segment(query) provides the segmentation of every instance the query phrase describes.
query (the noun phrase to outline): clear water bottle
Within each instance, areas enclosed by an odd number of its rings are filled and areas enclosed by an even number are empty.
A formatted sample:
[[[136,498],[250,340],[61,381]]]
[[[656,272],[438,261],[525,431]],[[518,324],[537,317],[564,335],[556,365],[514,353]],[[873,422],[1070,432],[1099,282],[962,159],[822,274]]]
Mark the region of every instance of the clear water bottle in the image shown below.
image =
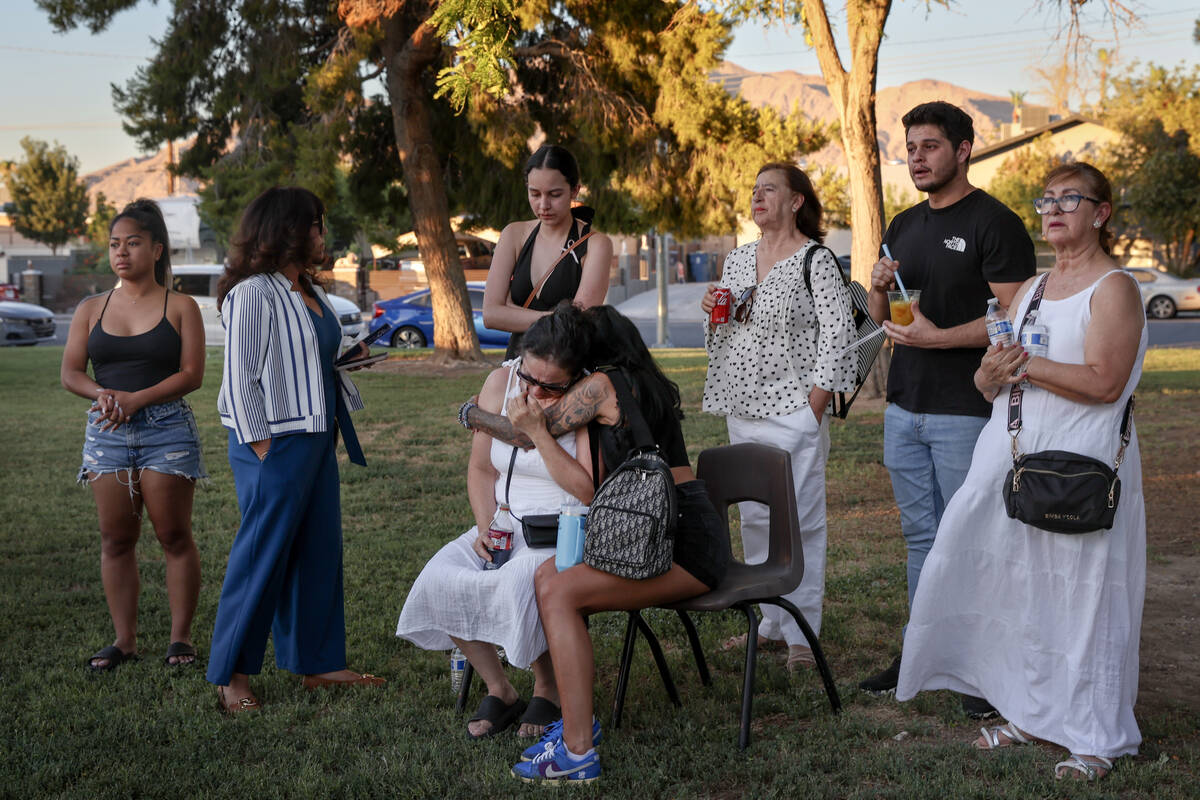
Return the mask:
[[[986,314],[987,331],[989,340],[992,345],[1010,346],[1014,343],[1013,329],[1012,324],[1000,306],[997,298],[991,298],[988,302],[988,306]]]
[[[465,671],[467,664],[467,660],[460,648],[456,647],[451,651],[450,658],[450,675],[452,690],[457,697],[461,689]]]
[[[498,569],[504,565],[512,554],[514,533],[515,528],[513,520],[508,504],[501,502],[489,526],[487,537],[487,549],[493,560],[484,563],[484,569]]]
[[[1038,321],[1038,313],[1036,309],[1030,313],[1022,326],[1020,336],[1022,346],[1030,358],[1037,357],[1047,358],[1048,354],[1048,346],[1049,340],[1048,329]]]

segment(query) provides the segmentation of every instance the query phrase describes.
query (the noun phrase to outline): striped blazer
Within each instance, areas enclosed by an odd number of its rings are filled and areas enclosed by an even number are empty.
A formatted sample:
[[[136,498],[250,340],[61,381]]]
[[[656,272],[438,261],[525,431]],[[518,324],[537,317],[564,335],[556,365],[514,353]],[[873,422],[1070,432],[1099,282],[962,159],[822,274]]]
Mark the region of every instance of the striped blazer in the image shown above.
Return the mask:
[[[291,281],[280,273],[256,274],[236,284],[222,300],[221,317],[226,333],[225,357],[217,408],[223,425],[235,432],[239,443],[243,444],[293,432],[322,432],[328,430],[337,410],[327,409],[315,326],[300,292],[291,291]],[[337,389],[351,412],[364,407],[357,389],[345,372],[336,370]],[[338,317],[321,288],[313,287],[326,313]]]

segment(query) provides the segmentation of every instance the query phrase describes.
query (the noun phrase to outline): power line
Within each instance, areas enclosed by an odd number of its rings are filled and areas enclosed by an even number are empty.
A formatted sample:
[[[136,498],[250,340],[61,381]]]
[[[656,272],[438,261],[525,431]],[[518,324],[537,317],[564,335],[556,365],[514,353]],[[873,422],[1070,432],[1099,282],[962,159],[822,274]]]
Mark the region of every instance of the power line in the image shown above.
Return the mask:
[[[5,51],[35,54],[56,55],[74,57],[85,57],[132,61],[145,61],[145,57],[127,55],[111,53],[105,53],[86,51],[74,51],[40,48],[25,47],[0,44],[0,51]]]
[[[60,130],[72,130],[118,128],[122,125],[119,121],[91,121],[89,122],[66,122],[58,123],[54,122],[19,124],[8,124],[0,125],[0,131]]]

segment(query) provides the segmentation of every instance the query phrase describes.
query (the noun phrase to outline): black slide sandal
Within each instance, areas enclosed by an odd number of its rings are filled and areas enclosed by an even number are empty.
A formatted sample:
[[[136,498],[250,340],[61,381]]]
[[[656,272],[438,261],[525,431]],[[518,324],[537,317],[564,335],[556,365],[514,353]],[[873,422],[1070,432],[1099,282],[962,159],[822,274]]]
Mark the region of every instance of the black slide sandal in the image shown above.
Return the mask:
[[[482,721],[487,721],[491,723],[491,727],[485,733],[478,735],[471,734],[468,728],[468,737],[474,740],[489,738],[507,730],[525,710],[526,706],[525,702],[519,698],[510,705],[506,705],[499,697],[489,695],[484,697],[474,714],[467,722]]]

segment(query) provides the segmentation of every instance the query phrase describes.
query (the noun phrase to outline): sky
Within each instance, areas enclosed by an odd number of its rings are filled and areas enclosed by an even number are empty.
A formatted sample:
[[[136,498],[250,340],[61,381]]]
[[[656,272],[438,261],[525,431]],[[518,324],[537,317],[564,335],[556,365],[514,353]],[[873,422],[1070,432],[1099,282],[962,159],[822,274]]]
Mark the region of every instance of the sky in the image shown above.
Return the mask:
[[[173,0],[142,1],[135,9],[119,13],[105,32],[94,35],[84,29],[58,35],[33,0],[4,0],[0,45],[0,161],[21,158],[20,139],[25,136],[62,143],[79,160],[85,173],[140,154],[134,141],[122,131],[121,120],[112,107],[111,84],[123,85],[155,50],[152,39],[163,36]],[[927,11],[921,0],[896,0],[889,18],[880,55],[878,84],[880,88],[926,78],[942,80],[982,92],[1007,97],[1010,90],[1029,91],[1028,102],[1038,102],[1039,81],[1030,67],[1054,63],[1063,45],[1053,39],[1059,24],[1054,2],[1047,3],[1051,11],[1037,11],[1037,0],[963,0]],[[1200,57],[1200,47],[1192,39],[1195,21],[1200,15],[1200,2],[1177,0],[1124,0],[1142,19],[1141,27],[1121,30],[1118,65],[1152,61],[1160,65],[1195,64]],[[803,31],[797,27],[749,25],[737,29],[726,59],[757,72],[791,70],[805,74],[820,74],[816,56],[804,43]],[[1103,21],[1094,19],[1088,23],[1096,48],[1113,46],[1112,28]]]

